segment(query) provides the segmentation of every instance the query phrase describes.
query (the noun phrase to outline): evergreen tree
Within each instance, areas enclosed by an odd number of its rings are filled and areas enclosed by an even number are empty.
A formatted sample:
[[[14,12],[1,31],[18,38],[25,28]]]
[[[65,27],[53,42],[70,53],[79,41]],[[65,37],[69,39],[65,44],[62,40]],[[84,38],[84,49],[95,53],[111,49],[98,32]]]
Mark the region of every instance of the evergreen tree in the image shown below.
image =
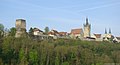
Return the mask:
[[[33,34],[33,30],[32,26],[29,30],[29,36],[32,36]]]
[[[11,28],[10,29],[9,35],[14,37],[16,33],[16,28],[13,27]]]
[[[44,31],[45,29],[45,34],[48,34],[49,30],[49,27],[45,27]]]

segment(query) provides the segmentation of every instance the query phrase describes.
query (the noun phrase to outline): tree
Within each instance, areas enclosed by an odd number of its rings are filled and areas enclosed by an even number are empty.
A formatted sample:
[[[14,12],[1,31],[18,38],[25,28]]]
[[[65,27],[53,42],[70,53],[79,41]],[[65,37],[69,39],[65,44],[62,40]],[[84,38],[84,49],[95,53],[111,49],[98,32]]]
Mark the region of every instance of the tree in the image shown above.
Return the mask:
[[[12,60],[14,56],[14,50],[12,45],[14,41],[14,38],[12,37],[7,37],[6,39],[5,37],[2,45],[2,51],[3,49],[2,54],[2,58],[4,62],[4,64],[11,64],[12,63],[11,59]]]
[[[2,24],[0,24],[0,31],[3,31],[4,29],[4,25]]]
[[[60,61],[58,57],[56,57],[55,60],[55,65],[59,65]]]
[[[29,30],[29,36],[32,36],[33,34],[33,30],[32,26]]]
[[[29,61],[30,65],[38,65],[38,54],[36,50],[35,49],[31,49],[29,53]]]
[[[1,59],[2,55],[2,46],[4,34],[4,30],[3,32],[4,28],[3,24],[0,24],[0,64],[2,64],[1,60],[2,62],[2,57]]]
[[[19,52],[19,64],[22,65],[28,65],[27,59],[25,53],[24,49],[22,47]]]
[[[115,65],[117,65],[117,63],[120,63],[120,51],[114,50],[115,51],[111,52],[111,57]]]
[[[4,27],[1,23],[0,25],[0,64],[2,64],[2,57],[1,59],[2,55],[2,47],[3,39],[2,41],[3,36],[2,32],[4,28]]]
[[[61,64],[63,65],[69,65],[69,63],[68,62],[64,62],[64,63]]]
[[[2,24],[0,24],[0,40],[4,35],[4,25]]]
[[[44,31],[45,29],[45,34],[48,34],[49,30],[49,27],[45,27]]]
[[[16,28],[13,27],[11,28],[10,29],[9,35],[14,37],[16,33]]]

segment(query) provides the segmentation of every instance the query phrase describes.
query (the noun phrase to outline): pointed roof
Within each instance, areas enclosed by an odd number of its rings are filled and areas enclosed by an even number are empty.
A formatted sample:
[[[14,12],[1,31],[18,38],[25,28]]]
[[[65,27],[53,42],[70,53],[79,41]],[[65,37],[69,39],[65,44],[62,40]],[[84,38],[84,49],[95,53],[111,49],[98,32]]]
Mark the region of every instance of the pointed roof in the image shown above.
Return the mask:
[[[86,25],[90,24],[88,22],[88,18],[86,18]]]
[[[88,18],[86,16],[85,24],[82,25],[86,26],[91,26],[89,23]]]
[[[105,34],[107,34],[107,31],[105,27]]]
[[[109,27],[109,34],[111,34],[111,29]]]

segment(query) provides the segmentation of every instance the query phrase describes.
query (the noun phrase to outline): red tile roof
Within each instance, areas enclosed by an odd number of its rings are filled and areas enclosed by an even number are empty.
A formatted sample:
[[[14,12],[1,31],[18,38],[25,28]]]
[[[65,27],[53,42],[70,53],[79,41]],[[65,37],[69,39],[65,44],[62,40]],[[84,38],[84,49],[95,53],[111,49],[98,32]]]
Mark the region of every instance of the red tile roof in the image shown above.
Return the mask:
[[[83,32],[82,28],[78,28],[80,29],[73,29],[71,30],[71,34],[75,34],[73,35],[77,34],[81,34],[79,33]]]
[[[63,36],[68,34],[66,33],[68,32],[59,32],[59,34]]]
[[[47,34],[55,35],[59,34],[58,31],[54,30],[52,30]]]

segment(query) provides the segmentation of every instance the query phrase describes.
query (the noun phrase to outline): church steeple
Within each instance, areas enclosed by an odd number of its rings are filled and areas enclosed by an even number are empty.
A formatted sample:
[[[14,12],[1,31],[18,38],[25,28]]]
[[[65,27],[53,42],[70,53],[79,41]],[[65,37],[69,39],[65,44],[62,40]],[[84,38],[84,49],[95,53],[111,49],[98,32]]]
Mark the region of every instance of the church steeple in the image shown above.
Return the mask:
[[[88,22],[88,18],[86,18],[86,25],[90,24]]]
[[[109,34],[111,34],[111,29],[109,27]]]
[[[105,34],[107,34],[107,31],[105,27]]]
[[[88,22],[88,18],[86,16],[86,18],[84,26],[84,37],[91,37],[91,26]]]

